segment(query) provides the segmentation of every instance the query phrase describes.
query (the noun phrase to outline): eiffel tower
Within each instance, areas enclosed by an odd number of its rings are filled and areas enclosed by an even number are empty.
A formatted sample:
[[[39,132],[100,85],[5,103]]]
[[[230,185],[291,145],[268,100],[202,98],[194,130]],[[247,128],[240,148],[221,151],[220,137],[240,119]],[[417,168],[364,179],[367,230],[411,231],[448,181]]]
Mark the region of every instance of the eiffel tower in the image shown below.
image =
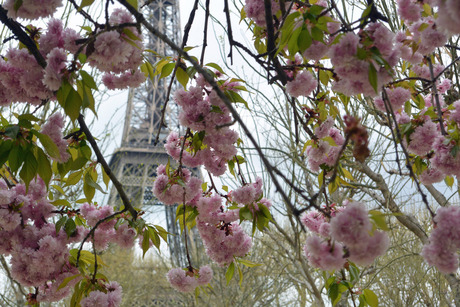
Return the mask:
[[[144,83],[140,88],[129,90],[120,149],[116,149],[109,163],[115,175],[118,177],[133,205],[146,211],[153,206],[164,206],[168,232],[176,235],[168,237],[171,258],[175,266],[186,267],[185,248],[180,236],[180,230],[175,220],[176,206],[165,206],[160,203],[152,193],[154,180],[156,176],[156,169],[159,164],[166,164],[168,162],[168,156],[163,146],[170,129],[178,129],[178,108],[174,101],[169,101],[162,126],[161,122],[161,110],[167,99],[168,87],[171,80],[168,77],[160,80],[158,76]],[[178,0],[156,0],[147,5],[143,9],[144,16],[158,29],[176,43],[180,43],[181,40],[179,2]],[[163,56],[174,56],[172,50],[160,39],[150,34],[145,40],[146,47]],[[112,206],[120,206],[121,201],[116,189],[112,188],[109,198],[109,202]],[[152,57],[150,61],[152,64],[158,60]],[[155,143],[160,128],[158,144]]]

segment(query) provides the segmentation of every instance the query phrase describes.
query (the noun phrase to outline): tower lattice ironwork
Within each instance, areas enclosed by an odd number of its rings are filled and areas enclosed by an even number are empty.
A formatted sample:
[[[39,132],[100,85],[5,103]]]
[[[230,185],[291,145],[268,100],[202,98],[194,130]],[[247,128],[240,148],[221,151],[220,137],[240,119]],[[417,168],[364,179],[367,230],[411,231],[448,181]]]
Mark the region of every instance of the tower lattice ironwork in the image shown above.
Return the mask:
[[[170,129],[178,129],[178,115],[177,106],[172,101],[168,103],[163,124],[161,124],[161,110],[166,101],[170,79],[166,78],[160,80],[158,76],[153,80],[149,80],[140,87],[129,91],[123,130],[121,145],[114,153],[110,163],[113,171],[119,179],[134,206],[147,211],[147,207],[162,205],[153,195],[152,191],[157,165],[168,163],[168,156],[164,148],[164,141]],[[179,7],[179,0],[156,0],[142,8],[145,17],[163,33],[178,44],[181,39]],[[168,233],[175,234],[168,238],[171,257],[176,266],[186,267],[186,262],[183,243],[180,237],[180,230],[175,220],[175,214],[176,206],[164,206]],[[155,36],[146,34],[145,43],[147,48],[163,56],[173,56],[172,50],[161,40]],[[121,204],[117,191],[112,188],[109,201],[112,205],[116,206]],[[159,142],[155,145],[155,139],[160,128],[160,135]],[[158,61],[152,52],[151,63]]]

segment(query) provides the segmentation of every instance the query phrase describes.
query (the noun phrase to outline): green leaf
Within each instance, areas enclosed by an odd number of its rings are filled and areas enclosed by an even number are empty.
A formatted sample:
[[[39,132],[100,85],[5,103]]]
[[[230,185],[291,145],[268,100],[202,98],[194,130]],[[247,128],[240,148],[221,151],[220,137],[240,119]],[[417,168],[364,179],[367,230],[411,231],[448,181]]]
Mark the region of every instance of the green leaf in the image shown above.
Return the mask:
[[[38,165],[38,163],[32,151],[28,151],[26,155],[25,156],[24,163],[22,167],[20,172],[20,176],[23,180],[27,188],[32,179],[37,175]]]
[[[133,33],[129,28],[124,28],[123,31],[124,34],[128,36],[131,40],[135,41],[137,40],[141,40],[138,36]]]
[[[325,285],[326,289],[329,289],[332,284],[335,283],[336,279],[336,277],[334,276],[330,276],[332,277],[329,277],[326,281]]]
[[[215,68],[213,69],[215,69],[220,72],[220,73],[225,74],[224,71],[218,64],[214,63],[209,63],[204,66]]]
[[[57,146],[48,135],[37,132],[34,134],[36,134],[41,143],[48,154],[48,155],[54,159],[60,159],[60,154],[59,149]]]
[[[363,292],[363,296],[367,304],[372,307],[378,307],[378,298],[377,296],[372,290],[368,289],[364,289]]]
[[[355,265],[351,264],[350,264],[348,268],[348,270],[350,274],[350,280],[352,283],[358,280],[359,278],[359,270]]]
[[[95,188],[86,183],[85,181],[83,187],[84,194],[86,198],[89,202],[91,202],[95,194]]]
[[[169,63],[165,65],[164,65],[161,71],[160,78],[161,79],[166,77],[170,75],[172,72],[175,66],[175,63]]]
[[[92,176],[90,171],[87,171],[84,177],[84,182],[91,187],[98,190],[104,194],[107,194],[100,185],[96,182],[95,181]]]
[[[58,207],[59,206],[71,207],[71,205],[69,201],[65,199],[58,199],[56,200],[52,202],[51,202],[54,206]]]
[[[72,173],[67,177],[65,181],[65,185],[68,186],[77,184],[80,180],[82,176],[83,172],[83,170],[79,170],[79,171]]]
[[[238,259],[238,262],[248,267],[256,267],[261,266],[264,264],[257,263],[244,259]]]
[[[83,82],[86,86],[95,90],[98,90],[97,86],[93,78],[90,74],[83,70],[81,70],[80,73]],[[90,0],[93,1],[95,0]]]
[[[136,0],[127,0],[128,3],[137,10],[138,10],[138,1]]]
[[[84,7],[89,6],[95,1],[93,0],[82,0],[81,4],[78,9],[78,11],[81,11]]]
[[[225,92],[231,101],[235,103],[243,103],[245,105],[246,109],[250,110],[248,105],[247,101],[242,98],[239,94],[233,91],[227,91]]]
[[[269,210],[264,204],[260,203],[258,203],[257,206],[258,206],[260,211],[268,220],[273,221],[271,214]]]
[[[184,88],[184,90],[187,86],[188,80],[189,82],[189,77],[187,73],[179,66],[176,72],[176,77],[179,82]]]
[[[311,30],[311,35],[314,40],[320,42],[324,43],[324,35],[323,31],[322,31],[317,27],[313,27]]]
[[[8,159],[9,165],[12,171],[15,172],[17,171],[23,162],[25,158],[24,148],[23,150],[22,146],[17,145],[12,147],[11,151],[9,153]]]
[[[238,266],[239,280],[239,284],[240,288],[242,286],[243,278],[243,273],[241,268],[238,264],[237,268]]]
[[[228,163],[229,172],[236,178],[236,174],[234,170],[235,164],[234,160],[230,160],[226,163]],[[227,188],[228,190],[228,187]]]
[[[63,188],[57,185],[53,185],[51,186],[63,195],[65,195],[65,193],[63,189],[61,189]]]
[[[79,93],[72,87],[71,88],[69,92],[65,101],[64,112],[69,116],[72,121],[75,121],[78,117],[80,113],[80,109],[82,105],[82,99]]]
[[[321,171],[321,172],[318,177],[318,183],[320,187],[325,183],[324,180],[324,171]]]
[[[378,78],[376,69],[372,63],[370,63],[369,66],[369,72],[368,74],[369,82],[373,88],[376,93],[378,93]]]
[[[65,216],[62,217],[62,218],[57,221],[59,222],[56,222],[55,227],[56,233],[59,233],[60,229],[64,226],[68,218]]]
[[[390,230],[385,220],[385,214],[377,210],[371,210],[370,212],[369,210],[370,217],[378,228],[384,230],[384,231],[388,231]]]
[[[328,296],[331,300],[332,305],[334,306],[337,304],[341,297],[341,295],[339,291],[339,284],[335,283],[331,284],[328,290]]]
[[[150,63],[151,62],[145,61],[140,67],[141,71],[145,73],[144,74],[145,76],[150,78],[153,82],[153,78],[157,75],[158,75],[158,71],[156,74],[154,70],[154,69]]]
[[[60,105],[64,108],[68,96],[72,88],[72,87],[67,81],[63,81],[63,82],[56,94],[56,97]]]
[[[148,230],[146,229],[143,234],[142,248],[143,252],[143,259],[145,255],[145,254],[148,250],[150,247],[150,240]]]
[[[149,234],[150,238],[154,245],[158,250],[160,250],[160,246],[161,242],[160,238],[157,233],[155,228],[148,226]]]
[[[299,35],[297,43],[299,48],[302,53],[308,48],[311,46],[312,42],[312,38],[307,28],[303,28]]]
[[[7,161],[11,150],[12,150],[13,142],[14,141],[8,140],[0,142],[0,167]]]
[[[6,136],[12,139],[16,139],[20,130],[20,127],[17,125],[11,125],[5,128],[5,136]]]
[[[81,286],[82,282],[86,280],[83,280],[79,282],[74,286],[74,288],[73,295],[72,295],[70,303],[70,307],[77,307],[77,303],[79,305],[80,302],[82,298],[83,293],[80,286]]]
[[[446,176],[444,180],[447,186],[449,186],[451,189],[454,183],[454,178],[451,176]]]
[[[38,164],[38,168],[37,170],[39,175],[43,180],[45,183],[47,187],[52,177],[52,171],[51,164],[48,158],[42,149],[38,147],[35,148],[35,153],[37,160]]]
[[[68,237],[69,237],[73,234],[76,229],[76,224],[74,220],[69,218],[66,222],[64,228],[65,231]]]
[[[62,283],[58,286],[57,290],[59,290],[66,287],[69,282],[77,278],[77,277],[81,277],[81,274],[75,274],[77,275],[73,275],[65,278]]]
[[[291,36],[293,29],[295,25],[296,18],[297,18],[301,15],[299,11],[295,11],[295,12],[287,16],[284,22],[284,26],[280,29],[281,33],[280,45],[279,45],[277,53],[281,51],[285,46]]]
[[[23,2],[23,0],[15,0],[14,4],[13,9],[17,12],[20,7],[22,6]]]
[[[262,213],[257,212],[257,229],[259,229],[259,231],[263,232],[265,227],[268,226],[268,219],[264,217]]]
[[[351,181],[355,180],[354,179],[352,175],[347,169],[343,168],[341,168],[342,171],[345,177]]]
[[[179,220],[180,216],[184,214],[184,204],[179,204],[176,209],[176,221]]]
[[[168,232],[162,227],[158,225],[153,226],[155,227],[158,233],[163,240],[167,243],[168,241],[168,234],[171,234]]]
[[[17,116],[18,120],[23,121],[21,120],[30,121],[37,121],[41,120],[32,114],[26,113],[28,114],[22,114]]]
[[[82,102],[81,106],[84,108],[89,108],[95,115],[97,118],[97,113],[95,109],[95,102],[93,94],[91,90],[88,86],[84,85],[82,81],[80,80],[76,80],[77,86],[77,91],[82,98]]]
[[[329,145],[333,146],[337,146],[336,142],[335,141],[332,137],[328,136],[326,138],[325,136],[322,140],[327,142]]]
[[[240,220],[252,220],[253,218],[253,217],[252,213],[248,207],[247,205],[239,210],[239,216]]]
[[[370,6],[367,6],[365,10],[364,10],[362,15],[361,18],[361,24],[363,24],[367,18],[367,17],[370,13],[373,5],[368,5]]]
[[[290,55],[294,55],[299,49],[298,42],[298,38],[302,30],[302,27],[298,27],[300,28],[295,29],[292,35],[288,41],[288,50]]]
[[[309,13],[317,16],[325,9],[325,7],[318,5],[312,5],[309,10]]]
[[[226,272],[225,276],[227,283],[228,286],[230,282],[233,277],[235,269],[235,265],[233,261],[229,266]]]
[[[103,168],[102,167],[102,171],[103,181],[106,186],[107,189],[110,182],[110,178]]]
[[[327,86],[330,79],[330,77],[327,71],[320,69],[319,72],[319,78],[321,83],[325,86]]]
[[[92,152],[91,148],[87,145],[82,145],[84,146],[81,146],[79,150],[80,150],[82,156],[88,160],[92,159],[91,158]]]

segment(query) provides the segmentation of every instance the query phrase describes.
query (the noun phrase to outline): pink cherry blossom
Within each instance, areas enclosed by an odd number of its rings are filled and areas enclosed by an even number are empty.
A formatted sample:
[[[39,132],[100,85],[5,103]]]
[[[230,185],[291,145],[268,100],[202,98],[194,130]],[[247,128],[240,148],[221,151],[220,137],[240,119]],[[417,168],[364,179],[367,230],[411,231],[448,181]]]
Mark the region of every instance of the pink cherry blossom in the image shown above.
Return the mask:
[[[340,270],[343,266],[347,260],[343,256],[343,245],[337,242],[324,241],[320,237],[316,236],[311,236],[307,238],[306,243],[304,250],[307,258],[310,264],[315,267],[327,271],[331,271]]]

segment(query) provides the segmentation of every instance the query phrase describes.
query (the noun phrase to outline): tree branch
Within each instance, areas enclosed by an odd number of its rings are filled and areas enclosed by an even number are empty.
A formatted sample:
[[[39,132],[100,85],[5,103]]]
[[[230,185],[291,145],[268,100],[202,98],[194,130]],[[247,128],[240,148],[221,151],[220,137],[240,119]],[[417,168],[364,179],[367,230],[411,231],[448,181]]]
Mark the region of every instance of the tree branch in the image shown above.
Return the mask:
[[[89,130],[84,120],[83,115],[80,114],[78,118],[78,122],[80,126],[82,132],[84,132],[96,155],[98,163],[100,163],[104,170],[111,180],[114,186],[119,194],[124,206],[130,213],[134,220],[136,219],[138,214],[136,210],[132,205],[121,184],[113,173],[105,159],[102,154],[93,136]]]

